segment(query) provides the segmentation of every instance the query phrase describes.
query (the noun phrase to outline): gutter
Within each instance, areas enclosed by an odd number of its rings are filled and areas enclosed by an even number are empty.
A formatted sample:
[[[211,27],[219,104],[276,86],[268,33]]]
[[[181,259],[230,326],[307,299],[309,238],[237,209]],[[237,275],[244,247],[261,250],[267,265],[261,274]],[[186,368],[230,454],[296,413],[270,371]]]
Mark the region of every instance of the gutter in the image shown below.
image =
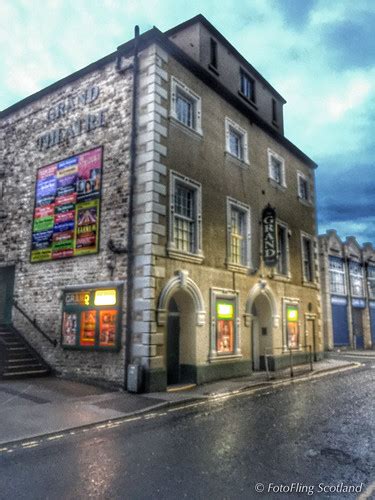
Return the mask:
[[[134,232],[133,228],[134,212],[134,201],[136,177],[136,173],[137,133],[137,106],[138,102],[137,95],[139,79],[139,59],[138,55],[139,49],[139,26],[136,25],[134,31],[134,47],[133,70],[133,88],[132,111],[131,143],[130,146],[130,164],[129,187],[129,201],[128,224],[127,247],[127,285],[126,289],[127,293],[126,322],[125,355],[124,389],[127,390],[127,373],[128,367],[131,361],[131,349],[133,333],[133,302],[134,280]]]

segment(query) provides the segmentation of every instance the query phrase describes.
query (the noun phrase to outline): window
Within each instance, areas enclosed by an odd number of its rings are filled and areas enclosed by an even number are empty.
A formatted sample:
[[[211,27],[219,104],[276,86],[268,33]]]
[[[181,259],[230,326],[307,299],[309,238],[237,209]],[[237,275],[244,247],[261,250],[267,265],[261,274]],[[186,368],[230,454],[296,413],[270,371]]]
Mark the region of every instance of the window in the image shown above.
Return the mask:
[[[182,254],[190,255],[194,257],[193,261],[201,261],[203,257],[201,250],[201,185],[174,172],[171,172],[170,195],[170,230],[168,248],[169,253],[177,257]]]
[[[303,282],[314,282],[313,261],[313,242],[312,238],[308,236],[302,235],[302,251],[303,273]]]
[[[234,291],[223,289],[219,289],[211,288],[211,309],[212,313],[210,351],[210,359],[218,360],[227,357],[241,357],[241,352],[239,338],[238,293]]]
[[[216,69],[217,69],[217,43],[212,37],[210,40],[210,65]]]
[[[346,280],[345,271],[345,265],[343,259],[336,257],[329,257],[329,263],[330,285],[330,290],[331,294],[346,295],[346,287],[345,278]]]
[[[269,175],[269,179],[277,186],[282,187],[286,187],[285,176],[285,163],[283,158],[279,155],[272,151],[273,150],[268,149],[268,159]]]
[[[272,100],[272,120],[276,125],[278,121],[277,110],[277,104],[275,99],[273,97]]]
[[[247,132],[237,124],[227,117],[225,120],[226,146],[226,151],[231,155],[244,163],[248,163],[248,147]]]
[[[110,289],[103,289],[85,288],[81,289],[69,288],[64,291],[63,308],[63,316],[61,336],[62,347],[72,349],[95,350],[119,350],[121,341],[121,319],[122,287],[115,287]]]
[[[298,196],[301,201],[304,201],[309,203],[311,199],[310,196],[310,186],[309,181],[306,175],[305,175],[300,172],[297,173],[298,191]]]
[[[242,70],[240,72],[240,93],[245,97],[254,103],[255,103],[256,98],[255,93],[255,80]]]
[[[228,197],[227,202],[228,234],[228,265],[250,267],[250,211],[249,207]]]
[[[179,90],[178,89],[176,99],[176,109],[177,119],[185,125],[191,128],[195,128],[194,117],[194,101],[193,101]]]
[[[349,270],[350,280],[351,294],[352,296],[363,297],[364,295],[364,283],[362,270],[362,266],[358,262],[350,261],[349,264]]]
[[[201,98],[192,91],[184,84],[172,76],[171,106],[171,117],[188,128],[202,134],[201,125]]]
[[[367,269],[368,281],[369,296],[371,299],[375,299],[375,266],[371,266],[369,265]]]
[[[195,211],[196,202],[195,200],[196,194],[195,190],[177,183],[175,191],[175,213],[174,226],[176,249],[193,253],[196,251],[196,220]]]
[[[286,325],[286,330],[287,344],[288,348],[293,349],[298,349],[300,346],[300,336],[299,313],[299,307],[298,303],[285,303]]]
[[[286,225],[278,222],[277,227],[277,233],[278,253],[277,274],[288,276],[289,274],[289,258],[288,230]]]

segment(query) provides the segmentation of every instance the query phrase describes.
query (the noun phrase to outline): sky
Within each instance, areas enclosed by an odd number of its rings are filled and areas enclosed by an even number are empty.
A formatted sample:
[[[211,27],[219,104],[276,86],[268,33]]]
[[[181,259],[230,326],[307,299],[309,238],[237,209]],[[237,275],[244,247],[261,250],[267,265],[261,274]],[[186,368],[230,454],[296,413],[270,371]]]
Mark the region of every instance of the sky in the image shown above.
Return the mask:
[[[334,227],[342,239],[353,234],[362,243],[369,241],[375,244],[375,177],[374,173],[375,139],[374,129],[375,119],[375,0],[219,0],[65,0],[0,0],[0,110],[114,51],[118,46],[132,37],[136,23],[140,26],[141,33],[155,26],[164,31],[201,12],[283,96],[288,101],[284,108],[285,136],[320,165],[316,172],[319,234]]]

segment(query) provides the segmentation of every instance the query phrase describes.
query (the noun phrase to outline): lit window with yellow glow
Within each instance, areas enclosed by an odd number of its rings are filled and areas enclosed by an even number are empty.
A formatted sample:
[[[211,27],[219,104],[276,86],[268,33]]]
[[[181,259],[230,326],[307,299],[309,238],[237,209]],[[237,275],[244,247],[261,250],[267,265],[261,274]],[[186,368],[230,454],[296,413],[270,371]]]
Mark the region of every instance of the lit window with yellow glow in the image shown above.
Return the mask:
[[[115,289],[110,289],[112,290],[95,290],[94,305],[97,306],[106,306],[115,305],[117,301],[117,294]]]
[[[298,320],[298,309],[293,307],[288,307],[287,312],[287,317],[288,321],[293,322],[299,321]]]
[[[221,319],[232,319],[233,317],[233,304],[224,303],[222,302],[218,302],[217,305],[217,317]]]

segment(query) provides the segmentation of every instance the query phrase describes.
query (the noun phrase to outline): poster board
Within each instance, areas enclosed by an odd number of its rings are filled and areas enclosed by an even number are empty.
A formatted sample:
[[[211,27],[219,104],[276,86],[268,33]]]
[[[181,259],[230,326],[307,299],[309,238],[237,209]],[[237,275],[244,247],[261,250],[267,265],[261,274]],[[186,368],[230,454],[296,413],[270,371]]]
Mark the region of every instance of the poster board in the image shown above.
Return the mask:
[[[103,147],[98,147],[38,169],[35,190],[35,202],[32,227],[31,262],[40,262],[98,253],[99,249],[99,230],[103,153]]]

